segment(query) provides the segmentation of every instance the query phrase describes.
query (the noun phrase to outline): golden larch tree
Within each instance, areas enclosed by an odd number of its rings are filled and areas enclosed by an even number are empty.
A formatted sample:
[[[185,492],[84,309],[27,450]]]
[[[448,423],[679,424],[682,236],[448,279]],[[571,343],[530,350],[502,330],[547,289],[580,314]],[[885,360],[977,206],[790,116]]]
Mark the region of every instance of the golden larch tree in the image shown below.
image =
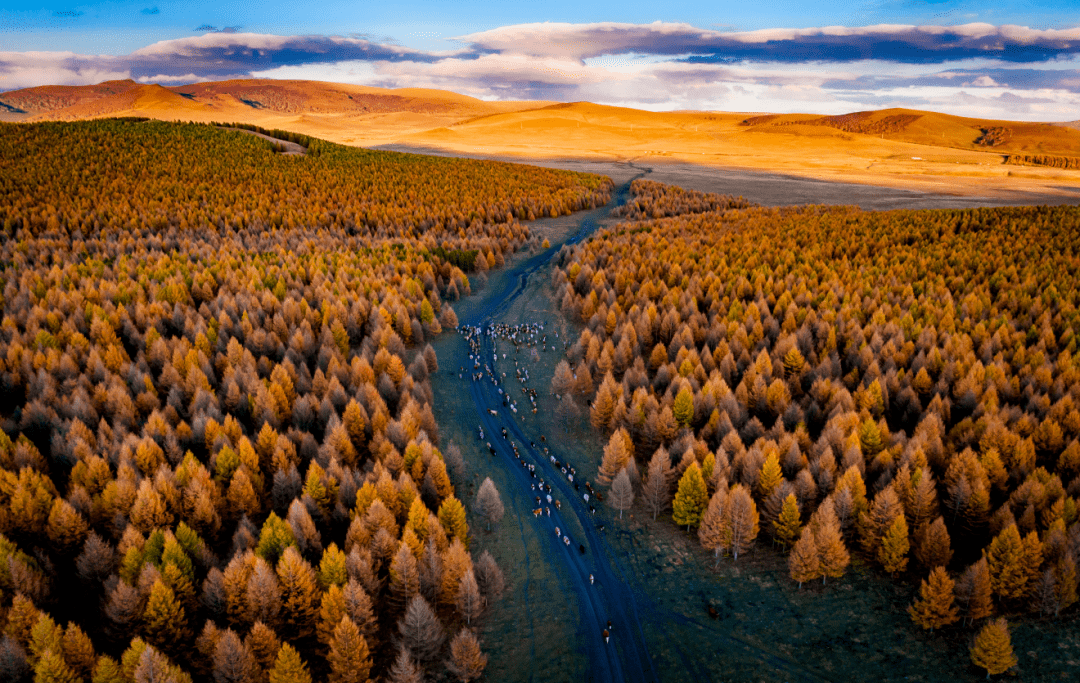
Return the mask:
[[[971,660],[977,666],[987,671],[987,678],[1004,672],[1016,665],[1018,661],[1013,652],[1007,623],[1004,618],[999,618],[986,624],[976,636],[973,645],[970,649]]]
[[[933,630],[956,622],[959,618],[957,609],[954,604],[954,582],[948,575],[944,567],[933,568],[928,578],[923,580],[920,586],[919,595],[913,605],[908,608],[908,612],[915,623],[925,629]]]
[[[676,524],[687,527],[687,531],[700,523],[702,514],[708,502],[707,489],[698,464],[695,460],[686,470],[680,480],[673,504],[673,518]]]
[[[795,543],[789,556],[789,570],[791,578],[798,582],[800,589],[802,583],[813,580],[822,575],[821,563],[812,528],[808,526],[803,528],[798,539]]]

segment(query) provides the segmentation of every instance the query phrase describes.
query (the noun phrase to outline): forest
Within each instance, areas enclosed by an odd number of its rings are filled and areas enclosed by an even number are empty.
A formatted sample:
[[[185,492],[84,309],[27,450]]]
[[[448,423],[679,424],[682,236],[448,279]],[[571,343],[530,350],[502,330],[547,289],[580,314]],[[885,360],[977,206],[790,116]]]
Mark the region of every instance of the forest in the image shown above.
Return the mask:
[[[462,461],[457,447],[440,445],[429,380],[439,363],[427,339],[458,323],[450,302],[471,292],[468,271],[490,269],[535,240],[522,220],[605,204],[612,186],[605,177],[500,163],[366,151],[309,139],[306,156],[276,155],[272,142],[206,125],[107,120],[76,123],[0,124],[0,604],[0,680],[95,683],[210,680],[242,683],[383,680],[404,683],[432,676],[469,682],[482,674],[486,660],[475,625],[504,589],[503,573],[490,554],[470,552],[470,528],[448,473]]]
[[[626,221],[560,251],[554,283],[562,311],[582,327],[555,373],[550,388],[572,412],[574,399],[588,402],[592,426],[609,436],[598,474],[620,512],[637,501],[653,519],[662,516],[693,534],[718,562],[735,561],[765,540],[787,555],[792,585],[840,580],[853,563],[911,587],[910,620],[923,629],[982,627],[971,654],[976,665],[997,674],[1015,664],[1004,618],[1057,618],[1076,610],[1080,540],[1080,364],[1076,361],[1080,325],[1080,207],[1054,207],[868,212],[851,207],[753,207],[738,198],[698,193],[636,179]]]

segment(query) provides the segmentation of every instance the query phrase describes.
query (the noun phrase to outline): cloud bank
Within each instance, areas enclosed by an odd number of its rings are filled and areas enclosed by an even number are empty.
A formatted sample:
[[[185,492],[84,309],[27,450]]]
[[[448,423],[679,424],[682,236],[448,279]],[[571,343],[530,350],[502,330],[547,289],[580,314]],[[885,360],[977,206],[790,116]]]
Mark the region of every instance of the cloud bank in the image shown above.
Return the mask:
[[[0,91],[43,84],[85,84],[118,77],[167,84],[241,77],[308,78],[390,87],[436,87],[490,99],[584,100],[652,109],[710,109],[836,113],[889,106],[922,107],[962,114],[1041,120],[1064,120],[1080,118],[1080,28],[1040,30],[1017,26],[981,24],[950,26],[874,25],[726,32],[700,29],[687,24],[658,22],[650,24],[601,23],[581,24],[546,23],[513,25],[456,37],[457,49],[441,52],[417,50],[369,36],[285,36],[221,31],[155,43],[123,56],[43,52],[0,52]]]

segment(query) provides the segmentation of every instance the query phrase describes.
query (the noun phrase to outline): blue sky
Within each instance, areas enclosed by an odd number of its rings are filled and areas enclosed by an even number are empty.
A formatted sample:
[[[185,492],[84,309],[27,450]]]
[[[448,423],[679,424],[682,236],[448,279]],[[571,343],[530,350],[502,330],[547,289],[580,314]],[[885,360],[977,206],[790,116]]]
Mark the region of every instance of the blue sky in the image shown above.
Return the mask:
[[[0,91],[45,84],[86,84],[118,77],[170,84],[235,77],[306,78],[388,87],[438,87],[488,99],[586,100],[658,110],[693,109],[835,113],[892,106],[923,108],[974,116],[1036,120],[1080,120],[1080,0],[970,2],[962,0],[878,0],[852,3],[781,0],[738,2],[529,0],[507,3],[455,0],[372,2],[303,2],[147,2],[39,3],[8,0],[0,11]]]

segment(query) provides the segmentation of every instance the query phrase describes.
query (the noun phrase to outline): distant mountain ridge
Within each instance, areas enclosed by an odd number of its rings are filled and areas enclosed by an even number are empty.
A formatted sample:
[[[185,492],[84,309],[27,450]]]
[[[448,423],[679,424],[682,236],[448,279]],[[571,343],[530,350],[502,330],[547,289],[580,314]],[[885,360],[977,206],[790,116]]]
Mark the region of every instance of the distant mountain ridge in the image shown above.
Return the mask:
[[[546,102],[487,102],[448,91],[415,89],[396,90],[323,82],[257,79],[245,79],[174,86],[141,84],[131,80],[110,81],[88,86],[41,86],[0,93],[0,105],[11,114],[22,114],[22,120],[67,120],[135,114],[153,115],[176,112],[231,113],[263,110],[283,115],[326,114],[338,115],[386,113],[453,114],[465,117],[510,111],[550,104]]]

